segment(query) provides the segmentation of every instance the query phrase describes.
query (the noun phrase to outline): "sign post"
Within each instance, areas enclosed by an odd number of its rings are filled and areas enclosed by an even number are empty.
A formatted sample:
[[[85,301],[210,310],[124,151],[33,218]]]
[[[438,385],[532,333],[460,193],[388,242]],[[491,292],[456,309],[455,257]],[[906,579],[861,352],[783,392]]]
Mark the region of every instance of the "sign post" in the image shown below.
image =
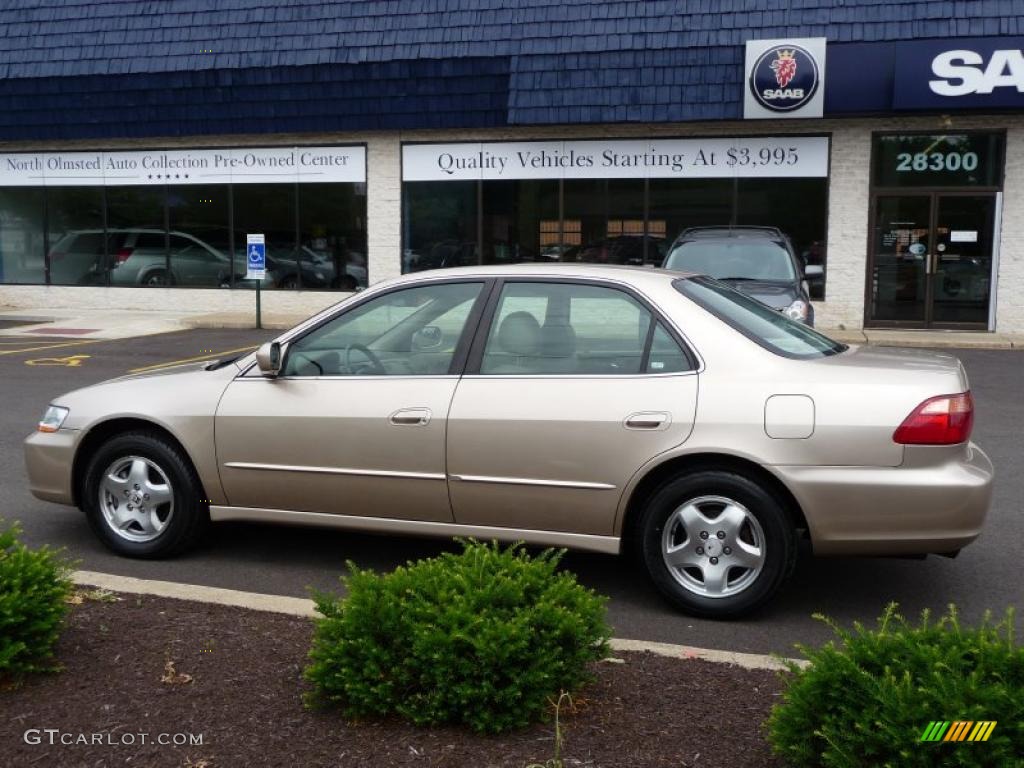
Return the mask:
[[[261,234],[246,234],[246,260],[247,270],[245,280],[256,280],[256,329],[262,329],[261,306],[261,282],[266,276],[266,254],[265,235]]]

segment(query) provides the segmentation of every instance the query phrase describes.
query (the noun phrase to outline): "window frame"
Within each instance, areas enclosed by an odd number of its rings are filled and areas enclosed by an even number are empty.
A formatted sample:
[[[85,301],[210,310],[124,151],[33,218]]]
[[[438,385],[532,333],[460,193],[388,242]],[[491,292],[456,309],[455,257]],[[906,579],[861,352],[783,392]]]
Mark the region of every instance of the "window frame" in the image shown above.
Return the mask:
[[[646,297],[630,285],[601,278],[524,276],[498,278],[493,285],[470,348],[463,376],[490,379],[510,378],[525,379],[586,379],[661,378],[669,376],[685,376],[698,374],[701,367],[700,360],[691,346],[668,318]],[[637,373],[604,374],[582,373],[560,373],[552,374],[530,373],[519,374],[513,373],[481,373],[484,351],[492,329],[505,285],[522,283],[545,284],[563,284],[606,288],[623,292],[651,314],[651,321],[644,344],[641,371]],[[653,336],[659,322],[679,347],[688,365],[687,370],[662,373],[647,372]]]
[[[402,291],[426,287],[472,283],[479,284],[481,288],[467,317],[466,324],[458,341],[447,374],[405,374],[383,375],[379,374],[302,376],[294,375],[279,375],[278,379],[289,381],[310,380],[352,380],[375,379],[383,380],[406,379],[428,379],[460,377],[465,367],[471,344],[479,328],[480,320],[494,287],[495,279],[483,276],[467,276],[463,278],[442,278],[403,283],[383,290],[361,293],[338,310],[310,325],[276,340],[289,346],[285,353],[285,359],[290,352],[291,345],[326,325],[371,302]],[[235,378],[262,378],[255,361]],[[287,360],[281,362],[284,371]]]

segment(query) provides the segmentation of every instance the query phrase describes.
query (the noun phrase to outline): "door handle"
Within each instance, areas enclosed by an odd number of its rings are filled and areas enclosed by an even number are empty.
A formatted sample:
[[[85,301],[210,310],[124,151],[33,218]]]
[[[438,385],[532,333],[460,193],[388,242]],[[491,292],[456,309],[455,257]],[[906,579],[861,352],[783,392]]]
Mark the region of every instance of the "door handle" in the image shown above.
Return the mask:
[[[663,412],[638,412],[632,414],[625,419],[624,424],[625,428],[633,430],[658,430],[667,428],[671,421],[670,414]]]
[[[426,408],[408,408],[406,409],[401,409],[391,414],[389,418],[389,423],[396,426],[424,426],[429,423],[432,415],[430,409]]]

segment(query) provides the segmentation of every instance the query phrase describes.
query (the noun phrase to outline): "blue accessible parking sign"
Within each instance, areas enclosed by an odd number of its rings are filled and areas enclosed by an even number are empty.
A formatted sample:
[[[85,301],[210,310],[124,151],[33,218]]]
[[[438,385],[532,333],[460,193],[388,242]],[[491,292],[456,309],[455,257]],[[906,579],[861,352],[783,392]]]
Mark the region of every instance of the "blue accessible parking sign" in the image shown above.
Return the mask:
[[[258,280],[263,280],[266,276],[266,253],[265,236],[262,234],[247,234],[247,240],[246,249],[247,257],[246,261],[247,269],[245,279]]]

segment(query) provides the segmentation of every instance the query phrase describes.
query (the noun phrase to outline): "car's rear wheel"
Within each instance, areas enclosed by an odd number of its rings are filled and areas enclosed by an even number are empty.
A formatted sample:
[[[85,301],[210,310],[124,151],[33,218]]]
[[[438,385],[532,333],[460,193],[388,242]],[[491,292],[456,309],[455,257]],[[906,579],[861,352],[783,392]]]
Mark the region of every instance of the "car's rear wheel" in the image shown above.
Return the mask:
[[[795,529],[783,506],[774,494],[749,478],[731,471],[702,470],[676,479],[662,486],[648,502],[640,521],[640,545],[643,561],[655,585],[673,603],[690,614],[712,618],[734,617],[754,609],[772,597],[792,571],[797,549]]]
[[[119,554],[138,558],[157,558],[175,554],[191,546],[202,533],[209,519],[208,509],[199,480],[187,458],[160,435],[147,432],[131,432],[114,437],[98,449],[86,469],[81,497],[83,508],[93,529],[104,544]]]

